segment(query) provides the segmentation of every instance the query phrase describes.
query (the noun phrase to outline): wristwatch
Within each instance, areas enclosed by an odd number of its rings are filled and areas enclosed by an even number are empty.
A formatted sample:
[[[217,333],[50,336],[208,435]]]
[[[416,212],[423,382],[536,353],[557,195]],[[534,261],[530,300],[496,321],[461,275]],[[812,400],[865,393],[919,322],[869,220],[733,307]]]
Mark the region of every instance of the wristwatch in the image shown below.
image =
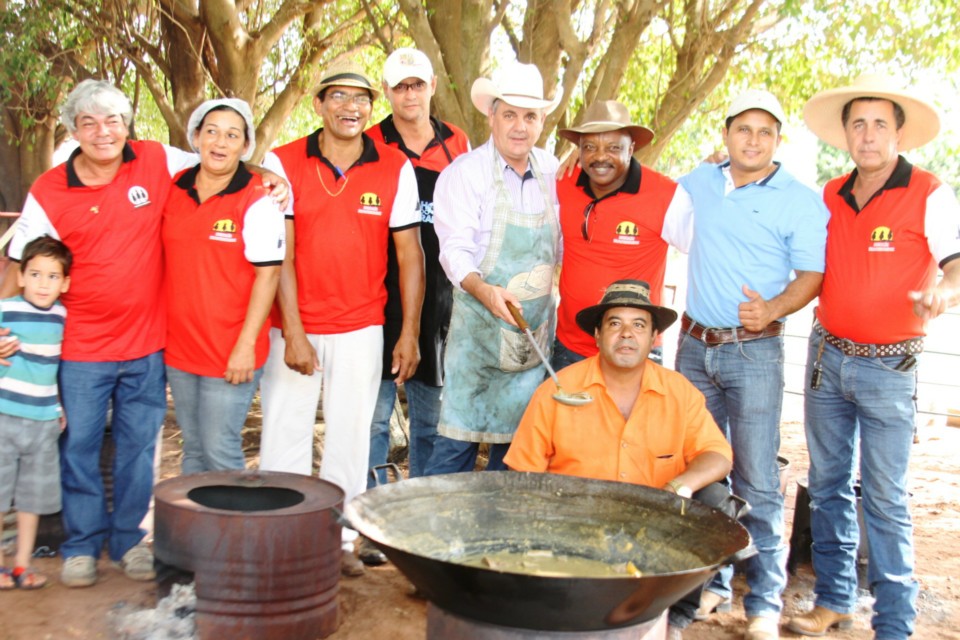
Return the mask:
[[[670,488],[674,493],[683,498],[691,498],[693,493],[692,489],[675,479],[668,481],[665,486]]]

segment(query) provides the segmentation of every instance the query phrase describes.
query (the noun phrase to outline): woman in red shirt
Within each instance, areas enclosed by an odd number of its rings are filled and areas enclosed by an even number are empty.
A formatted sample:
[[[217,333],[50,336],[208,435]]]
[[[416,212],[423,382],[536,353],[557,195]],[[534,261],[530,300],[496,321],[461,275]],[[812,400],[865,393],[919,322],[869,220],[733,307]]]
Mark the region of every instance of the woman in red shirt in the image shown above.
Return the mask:
[[[246,102],[236,99],[221,99],[204,102],[190,117],[188,131],[191,146],[200,156],[200,165],[177,174],[164,213],[163,224],[168,312],[168,329],[165,361],[177,419],[183,438],[182,473],[245,468],[241,432],[268,353],[267,318],[276,293],[285,251],[284,216],[265,191],[260,178],[245,167],[256,145],[252,113]]]

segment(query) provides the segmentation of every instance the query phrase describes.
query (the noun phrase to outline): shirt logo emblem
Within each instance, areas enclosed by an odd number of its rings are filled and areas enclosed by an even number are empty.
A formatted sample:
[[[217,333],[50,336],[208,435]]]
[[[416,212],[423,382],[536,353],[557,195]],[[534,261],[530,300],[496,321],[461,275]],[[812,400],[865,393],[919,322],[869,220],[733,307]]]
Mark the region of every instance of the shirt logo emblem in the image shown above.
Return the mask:
[[[139,208],[151,204],[147,190],[143,186],[134,185],[128,191],[128,198],[135,208]]]
[[[617,244],[638,245],[640,244],[638,237],[639,230],[636,224],[630,221],[622,221],[616,225],[614,241],[612,242]]]
[[[434,207],[432,202],[420,201],[420,205],[421,219],[422,223],[433,224],[434,214]]]
[[[213,233],[209,237],[209,239],[221,242],[226,242],[233,243],[237,242],[236,231],[237,233],[237,227],[234,221],[230,219],[221,219],[214,222],[212,229]]]
[[[366,192],[361,195],[360,200],[360,207],[357,212],[361,214],[381,216],[382,215],[380,198],[378,194],[370,192]]]
[[[870,236],[871,244],[868,248],[868,252],[892,252],[896,249],[893,245],[894,237],[893,231],[888,227],[884,226],[880,226],[873,229]]]

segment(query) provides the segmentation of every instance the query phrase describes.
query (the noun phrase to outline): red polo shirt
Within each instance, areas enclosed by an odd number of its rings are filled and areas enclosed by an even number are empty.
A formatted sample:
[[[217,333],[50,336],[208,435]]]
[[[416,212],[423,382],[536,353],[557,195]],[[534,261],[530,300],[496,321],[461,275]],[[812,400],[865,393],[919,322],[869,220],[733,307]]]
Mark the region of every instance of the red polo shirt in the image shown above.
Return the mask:
[[[862,209],[858,209],[852,190],[857,172],[831,180],[824,188],[824,200],[830,212],[826,249],[826,267],[816,316],[829,333],[860,343],[877,344],[894,343],[926,334],[923,322],[915,313],[906,293],[912,290],[923,290],[934,285],[938,266],[960,255],[960,236],[954,219],[951,232],[943,233],[952,223],[932,224],[931,216],[946,216],[946,211],[928,211],[928,198],[942,186],[933,174],[913,166],[901,157],[896,168],[884,186]]]
[[[362,135],[363,149],[360,159],[342,174],[319,151],[318,131],[274,150],[294,194],[295,264],[297,278],[299,311],[305,331],[310,334],[331,334],[344,333],[384,323],[384,307],[387,295],[384,283],[387,267],[387,239],[389,233],[419,225],[416,179],[405,155],[397,150],[374,142],[367,134]],[[274,327],[283,327],[280,312],[276,306],[271,318]]]
[[[260,176],[254,176],[241,164],[226,189],[201,204],[195,188],[198,168],[189,169],[177,176],[164,212],[162,234],[166,259],[166,281],[169,316],[168,336],[165,358],[167,364],[192,374],[219,378],[224,375],[227,363],[245,321],[258,266],[281,265],[285,255],[283,215],[265,192]],[[269,351],[268,322],[264,322],[257,339],[255,350],[255,366],[259,368],[265,363]]]
[[[123,151],[123,163],[112,181],[107,185],[87,186],[80,181],[73,167],[74,158],[81,152],[78,148],[68,161],[47,171],[32,186],[9,251],[10,257],[18,261],[26,243],[46,233],[63,241],[74,254],[70,290],[61,297],[71,317],[65,328],[62,358],[76,361],[120,361],[140,358],[162,349],[166,339],[166,309],[162,286],[163,260],[160,231],[163,210],[171,185],[171,175],[196,162],[196,156],[150,141],[129,141]]]
[[[560,206],[560,221],[563,238],[563,261],[559,284],[560,297],[557,337],[566,347],[583,356],[591,356],[598,352],[594,339],[576,326],[575,317],[580,310],[598,303],[608,285],[620,279],[640,279],[650,283],[651,301],[659,306],[664,282],[668,242],[663,238],[671,236],[664,223],[679,186],[674,181],[631,159],[626,181],[618,190],[597,200],[593,195],[587,174],[578,168],[575,174],[558,182],[557,189]],[[583,226],[586,219],[589,240],[584,238]],[[587,220],[585,212],[591,203],[595,203]],[[678,238],[676,242],[686,248],[686,243]]]

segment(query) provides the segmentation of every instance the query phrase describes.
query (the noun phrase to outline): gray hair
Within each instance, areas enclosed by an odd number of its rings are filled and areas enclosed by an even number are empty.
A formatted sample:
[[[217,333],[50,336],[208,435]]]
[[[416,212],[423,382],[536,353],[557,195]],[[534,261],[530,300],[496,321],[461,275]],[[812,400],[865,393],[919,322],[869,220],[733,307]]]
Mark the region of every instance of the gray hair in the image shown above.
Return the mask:
[[[61,113],[61,121],[71,135],[76,131],[76,118],[82,113],[87,113],[101,115],[120,115],[128,129],[131,124],[133,116],[132,106],[128,98],[118,89],[108,82],[101,80],[89,79],[81,82],[72,90],[62,108]]]

